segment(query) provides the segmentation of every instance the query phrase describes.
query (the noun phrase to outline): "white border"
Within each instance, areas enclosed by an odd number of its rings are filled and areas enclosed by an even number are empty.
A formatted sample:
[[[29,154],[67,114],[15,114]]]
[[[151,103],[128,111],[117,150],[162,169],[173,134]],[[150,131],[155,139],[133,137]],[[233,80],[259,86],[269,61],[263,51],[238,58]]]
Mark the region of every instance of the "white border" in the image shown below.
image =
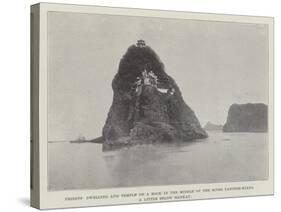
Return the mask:
[[[193,194],[191,199],[194,200],[198,199],[217,198],[269,195],[273,194],[274,190],[274,182],[273,178],[274,172],[273,168],[274,164],[273,140],[273,74],[274,65],[273,54],[273,31],[274,21],[272,17],[241,16],[237,15],[227,15],[200,13],[183,12],[154,10],[132,9],[104,7],[75,5],[59,4],[40,3],[40,30],[39,83],[39,147],[40,169],[40,209],[54,208],[77,207],[83,207],[101,205],[110,205],[123,204],[140,203],[137,198],[122,198],[113,200],[103,199],[89,201],[84,199],[77,201],[65,201],[65,197],[101,195],[121,193],[133,193],[157,191],[185,190],[224,187],[230,187],[253,186],[254,190],[236,191],[229,191]],[[152,186],[108,189],[86,190],[76,190],[49,192],[47,184],[47,143],[47,79],[47,15],[48,11],[63,12],[102,14],[149,17],[170,18],[227,22],[254,23],[264,24],[268,25],[269,41],[269,176],[268,180],[262,181],[237,182],[209,184],[199,184],[159,186]],[[155,201],[146,201],[146,203],[151,202]]]

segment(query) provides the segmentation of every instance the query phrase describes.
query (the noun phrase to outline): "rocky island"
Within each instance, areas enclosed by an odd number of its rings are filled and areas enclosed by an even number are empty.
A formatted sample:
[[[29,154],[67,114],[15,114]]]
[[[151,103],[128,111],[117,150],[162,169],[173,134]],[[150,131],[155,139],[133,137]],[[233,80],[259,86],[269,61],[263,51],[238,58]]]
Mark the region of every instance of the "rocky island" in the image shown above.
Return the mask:
[[[119,68],[112,82],[113,96],[113,101],[105,124],[103,128],[103,150],[109,150],[117,146],[129,145],[147,143],[165,142],[190,141],[196,139],[206,138],[207,134],[200,124],[193,110],[185,103],[180,90],[173,78],[165,72],[164,65],[156,54],[143,40],[139,40],[136,45],[130,46],[125,54],[120,61]]]
[[[229,109],[228,114],[227,120],[224,126],[223,127],[223,132],[267,132],[268,124],[268,110],[267,105],[266,105],[262,103],[250,103],[246,104],[232,104]]]

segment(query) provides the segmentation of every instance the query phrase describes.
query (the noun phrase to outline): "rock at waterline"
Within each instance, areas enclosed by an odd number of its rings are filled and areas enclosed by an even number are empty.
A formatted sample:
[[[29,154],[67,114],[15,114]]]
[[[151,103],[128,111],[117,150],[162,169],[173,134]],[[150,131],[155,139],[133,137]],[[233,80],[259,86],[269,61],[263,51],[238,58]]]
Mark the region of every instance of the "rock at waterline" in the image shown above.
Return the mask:
[[[103,128],[104,149],[111,149],[113,146],[146,143],[184,141],[189,141],[195,139],[207,138],[207,134],[200,124],[195,114],[189,106],[184,101],[179,88],[174,80],[165,72],[163,64],[155,52],[143,42],[140,44],[130,46],[120,62],[118,71],[112,82],[112,86],[114,94],[112,104],[105,124]]]
[[[223,132],[267,132],[268,126],[268,110],[267,105],[266,105],[262,103],[250,103],[246,104],[232,104],[229,109],[228,114],[227,120],[224,126],[223,127]]]

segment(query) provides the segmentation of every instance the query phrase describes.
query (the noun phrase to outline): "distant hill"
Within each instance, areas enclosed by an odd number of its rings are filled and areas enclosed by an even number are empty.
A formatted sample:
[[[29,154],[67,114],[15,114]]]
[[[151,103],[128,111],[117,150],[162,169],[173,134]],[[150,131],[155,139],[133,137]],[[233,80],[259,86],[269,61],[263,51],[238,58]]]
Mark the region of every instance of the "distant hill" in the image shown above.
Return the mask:
[[[207,122],[205,126],[204,127],[205,130],[212,131],[218,131],[222,130],[223,126],[224,125],[220,125],[214,124],[211,122]]]
[[[267,132],[268,122],[268,110],[267,105],[266,105],[262,103],[250,103],[246,104],[232,104],[229,109],[228,114],[227,120],[224,126],[223,127],[223,132]]]

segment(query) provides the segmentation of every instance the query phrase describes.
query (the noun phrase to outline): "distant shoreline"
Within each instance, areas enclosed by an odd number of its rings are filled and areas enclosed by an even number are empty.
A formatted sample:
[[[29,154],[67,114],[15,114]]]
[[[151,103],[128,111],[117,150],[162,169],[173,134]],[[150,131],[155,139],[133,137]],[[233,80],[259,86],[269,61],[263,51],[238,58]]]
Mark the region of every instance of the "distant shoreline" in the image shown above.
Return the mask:
[[[68,140],[52,141],[48,141],[48,143],[61,143],[65,142],[76,143],[91,143],[102,144],[104,140],[102,136],[99,137],[94,139],[84,140]]]
[[[48,143],[62,143],[66,142],[79,144],[86,143],[103,144],[104,142],[104,140],[102,136],[99,137],[94,139],[84,140],[69,140],[53,141],[48,141]],[[259,132],[261,131],[253,132],[224,132],[221,130],[205,130],[208,132],[219,132],[223,134],[252,134],[269,133],[267,132]]]

